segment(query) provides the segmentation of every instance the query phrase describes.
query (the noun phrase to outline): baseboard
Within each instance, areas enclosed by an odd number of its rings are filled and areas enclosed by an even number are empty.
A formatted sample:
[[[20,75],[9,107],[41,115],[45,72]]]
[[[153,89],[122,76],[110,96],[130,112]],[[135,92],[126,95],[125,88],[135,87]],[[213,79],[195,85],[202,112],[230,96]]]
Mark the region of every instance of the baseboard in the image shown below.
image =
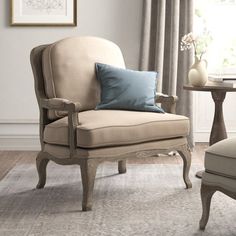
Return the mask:
[[[20,135],[7,136],[1,135],[0,138],[0,150],[29,150],[36,151],[40,150],[40,145],[39,136],[35,135],[27,135],[29,136],[23,135],[24,136]]]
[[[39,126],[37,122],[27,120],[27,121],[23,120],[25,121],[18,120],[20,121],[5,120],[7,121],[0,120],[0,150],[40,150],[39,131]]]
[[[210,134],[210,132],[208,131],[197,131],[199,132],[194,132],[194,141],[197,142],[209,142]],[[229,138],[232,137],[236,137],[236,131],[228,131],[227,134]]]

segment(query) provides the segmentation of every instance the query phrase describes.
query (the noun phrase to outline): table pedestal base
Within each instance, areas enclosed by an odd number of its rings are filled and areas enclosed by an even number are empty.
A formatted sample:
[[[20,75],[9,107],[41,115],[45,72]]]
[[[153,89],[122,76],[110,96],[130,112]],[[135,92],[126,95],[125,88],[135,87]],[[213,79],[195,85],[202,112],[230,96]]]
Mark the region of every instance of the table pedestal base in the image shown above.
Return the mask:
[[[200,170],[202,171],[198,171],[195,175],[196,177],[201,179],[202,177],[202,173],[203,175],[204,170]]]
[[[227,135],[224,121],[223,110],[223,105],[222,107],[226,94],[226,92],[224,91],[212,91],[211,93],[215,104],[215,111],[213,123],[210,136],[210,146],[214,144],[215,143],[227,138]]]
[[[210,140],[209,142],[210,146],[214,144],[215,143],[227,138],[227,135],[224,121],[223,112],[223,105],[222,107],[226,94],[226,92],[224,91],[213,91],[211,92],[213,100],[215,104],[215,111],[213,123],[210,136]],[[203,175],[204,170],[200,171],[198,171],[195,176],[198,178],[202,178],[202,173]]]

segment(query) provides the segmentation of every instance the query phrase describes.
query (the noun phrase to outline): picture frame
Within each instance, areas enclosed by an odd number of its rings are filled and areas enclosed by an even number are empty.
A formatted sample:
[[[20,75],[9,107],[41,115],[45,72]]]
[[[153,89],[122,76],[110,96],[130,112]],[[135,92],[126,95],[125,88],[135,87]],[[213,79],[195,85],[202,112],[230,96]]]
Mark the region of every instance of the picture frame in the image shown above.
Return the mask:
[[[77,0],[11,0],[11,14],[10,25],[13,26],[77,26]]]

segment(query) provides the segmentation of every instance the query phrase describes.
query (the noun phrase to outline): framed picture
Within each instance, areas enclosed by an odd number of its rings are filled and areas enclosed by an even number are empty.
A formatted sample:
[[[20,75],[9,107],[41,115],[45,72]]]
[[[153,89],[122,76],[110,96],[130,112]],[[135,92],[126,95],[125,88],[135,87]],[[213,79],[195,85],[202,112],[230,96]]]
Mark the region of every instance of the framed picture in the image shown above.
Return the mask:
[[[14,26],[77,26],[77,0],[11,0],[11,25]]]

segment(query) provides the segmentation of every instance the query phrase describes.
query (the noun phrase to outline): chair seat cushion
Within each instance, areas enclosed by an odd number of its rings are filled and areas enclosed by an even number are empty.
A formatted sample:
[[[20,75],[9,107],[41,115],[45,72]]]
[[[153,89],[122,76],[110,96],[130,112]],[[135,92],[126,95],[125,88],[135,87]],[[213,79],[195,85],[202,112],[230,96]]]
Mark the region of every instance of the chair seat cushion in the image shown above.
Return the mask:
[[[189,132],[189,120],[187,117],[183,116],[166,113],[159,113],[115,110],[90,110],[90,111],[79,112],[79,125],[77,128],[77,146],[84,148],[91,148],[111,146],[118,146],[152,141],[186,136]],[[49,144],[68,145],[68,121],[67,117],[65,117],[46,125],[44,132],[44,141]]]
[[[236,138],[229,138],[231,139],[226,139],[219,142],[211,146],[206,150],[205,159],[205,167],[206,171],[220,175],[233,178],[236,178]]]

